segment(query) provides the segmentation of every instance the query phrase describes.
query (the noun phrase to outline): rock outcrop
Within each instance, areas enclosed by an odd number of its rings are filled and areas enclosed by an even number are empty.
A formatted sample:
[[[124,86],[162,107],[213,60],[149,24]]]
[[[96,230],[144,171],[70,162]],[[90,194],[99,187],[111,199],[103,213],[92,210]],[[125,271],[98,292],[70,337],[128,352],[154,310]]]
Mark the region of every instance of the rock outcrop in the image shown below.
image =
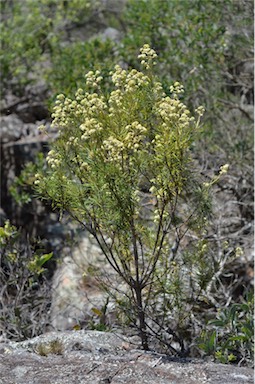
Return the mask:
[[[244,368],[228,365],[217,364],[194,359],[182,359],[139,350],[135,339],[125,337],[117,334],[92,331],[71,331],[69,332],[55,332],[46,334],[27,341],[16,343],[10,342],[6,343],[0,343],[0,384],[84,384],[122,383],[129,384],[152,384],[156,383],[161,384],[249,384],[253,383],[253,370],[249,368]]]

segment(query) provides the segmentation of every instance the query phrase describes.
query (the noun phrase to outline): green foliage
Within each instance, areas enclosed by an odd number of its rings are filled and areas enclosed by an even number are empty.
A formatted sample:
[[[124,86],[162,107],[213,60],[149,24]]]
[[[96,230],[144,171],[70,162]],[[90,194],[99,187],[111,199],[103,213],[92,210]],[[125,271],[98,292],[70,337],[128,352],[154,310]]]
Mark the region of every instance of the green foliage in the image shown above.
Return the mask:
[[[206,1],[202,2],[198,0],[192,2],[184,0],[182,2],[169,0],[162,2],[161,0],[151,1],[129,1],[127,6],[126,19],[128,27],[127,37],[125,37],[125,47],[131,47],[126,51],[133,56],[131,49],[133,50],[144,40],[158,50],[163,66],[164,76],[171,76],[170,79],[184,80],[183,76],[185,76],[185,84],[188,91],[194,91],[198,86],[203,87],[204,81],[212,80],[210,76],[217,71],[217,67],[224,58],[223,54],[225,46],[225,28],[219,24],[221,16],[222,6],[220,1],[217,7],[213,1]],[[224,8],[228,7],[225,1]]]
[[[242,303],[233,303],[230,307],[219,310],[215,320],[210,320],[208,323],[208,328],[215,328],[211,331],[207,329],[202,333],[199,347],[208,355],[213,355],[217,361],[224,363],[237,362],[244,365],[253,363],[254,353],[254,318],[253,320],[254,301],[253,292],[250,292]]]
[[[54,55],[55,48],[57,48],[56,54],[57,54],[63,38],[66,37],[66,29],[73,23],[85,22],[91,12],[92,6],[90,0],[71,0],[67,2],[56,0],[44,0],[39,2],[31,0],[24,1],[2,2],[1,7],[2,24],[1,25],[1,40],[0,61],[2,73],[2,82],[3,90],[13,88],[15,92],[21,92],[25,86],[35,80],[37,74],[41,74],[41,70],[45,67],[43,63],[49,56]]]
[[[49,304],[49,284],[45,278],[43,265],[52,258],[52,253],[47,254],[43,254],[38,243],[28,243],[27,239],[22,239],[21,233],[7,221],[3,227],[0,227],[0,244],[1,248],[0,257],[0,282],[1,288],[0,311],[0,330],[6,333],[8,337],[16,340],[20,340],[32,337],[41,333],[47,325],[47,319],[48,313],[47,308]]]
[[[28,267],[29,271],[36,274],[40,274],[46,270],[43,267],[43,265],[53,257],[53,253],[51,251],[50,253],[41,255],[35,255],[34,259],[30,262],[29,261]]]
[[[31,1],[23,2],[15,1],[17,2],[5,2],[1,3],[2,9],[1,42],[1,49],[0,58],[2,73],[2,79],[4,87],[7,88],[14,80],[18,86],[25,86],[31,79],[28,78],[29,71],[31,73],[37,60],[38,60],[43,51],[43,44],[47,44],[47,39],[50,29],[50,20],[45,17],[38,6],[36,2]],[[37,25],[40,28],[35,28],[35,20],[37,21]],[[29,6],[27,14],[26,6]],[[25,13],[27,17],[24,17]]]
[[[52,58],[52,65],[46,73],[46,78],[50,86],[53,93],[52,100],[60,91],[69,97],[73,97],[77,89],[83,86],[85,73],[91,70],[99,70],[106,74],[109,72],[109,68],[111,67],[114,54],[114,43],[109,40],[103,41],[97,38],[84,42],[77,41],[64,46],[56,46]],[[106,80],[105,88],[110,87]]]
[[[90,71],[86,76],[86,89],[78,89],[73,100],[61,94],[57,98],[52,117],[54,126],[58,127],[59,134],[46,158],[48,165],[47,171],[37,173],[35,184],[39,195],[51,201],[54,207],[68,213],[95,237],[107,260],[130,290],[130,310],[137,322],[144,349],[148,349],[147,326],[145,319],[145,308],[150,302],[155,281],[166,280],[172,272],[171,265],[175,254],[169,259],[171,236],[177,235],[179,243],[189,228],[199,232],[204,225],[208,209],[208,186],[199,182],[189,150],[198,133],[199,123],[204,108],[199,107],[196,112],[197,118],[192,117],[186,106],[178,98],[183,92],[183,87],[177,82],[169,88],[170,97],[165,94],[161,84],[151,70],[156,64],[156,54],[148,45],[144,45],[139,56],[144,72],[133,70],[126,71],[117,65],[111,75],[114,90],[106,96],[102,91],[100,85],[103,79],[99,71]],[[175,294],[181,282],[171,293]]]
[[[19,261],[20,246],[19,242],[20,238],[20,235],[15,226],[10,225],[9,221],[6,221],[4,226],[0,228],[0,244],[2,248],[1,255],[3,263],[6,261],[12,263],[18,263]],[[31,272],[36,275],[40,275],[44,270],[43,265],[53,257],[53,253],[45,254],[37,254],[38,250],[33,253],[33,258],[28,262],[27,267],[29,272]],[[33,280],[31,279],[31,285]]]
[[[89,324],[89,328],[92,329],[99,331],[107,331],[110,329],[108,325],[107,326],[106,317],[107,307],[109,302],[109,298],[108,297],[105,304],[101,309],[94,307],[91,310],[93,314],[93,318],[90,320]]]
[[[44,157],[42,153],[39,153],[36,158],[33,162],[26,163],[25,167],[21,172],[19,176],[15,177],[12,183],[9,188],[9,191],[16,203],[20,206],[30,203],[32,199],[32,193],[33,195],[32,187],[34,183],[37,170],[42,168],[44,163]]]
[[[236,49],[238,43],[238,54],[250,54],[242,49],[249,46],[249,36],[242,34],[242,27],[253,23],[249,12],[252,2],[240,2],[212,0],[184,0],[180,1],[176,0],[142,0],[138,2],[134,0],[127,1],[126,12],[122,15],[127,26],[127,32],[123,40],[123,56],[132,66],[137,65],[134,52],[145,42],[149,44],[158,51],[161,64],[159,68],[161,78],[168,83],[174,79],[185,83],[186,97],[191,100],[193,106],[202,102],[204,106],[213,106],[211,96],[215,96],[224,90],[224,79],[229,63],[236,55]],[[228,29],[232,27],[234,22],[237,29],[236,35],[231,34]],[[240,18],[239,15],[241,10],[245,11]],[[213,88],[213,94],[209,94]]]

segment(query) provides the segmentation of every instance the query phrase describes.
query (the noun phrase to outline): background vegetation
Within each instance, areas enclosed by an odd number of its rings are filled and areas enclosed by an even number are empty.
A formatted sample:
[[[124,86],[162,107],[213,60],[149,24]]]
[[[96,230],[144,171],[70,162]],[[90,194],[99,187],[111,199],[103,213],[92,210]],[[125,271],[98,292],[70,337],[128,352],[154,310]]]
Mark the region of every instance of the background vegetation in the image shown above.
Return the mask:
[[[191,145],[192,156],[205,180],[210,183],[218,173],[221,165],[228,163],[230,167],[228,175],[214,187],[212,203],[214,214],[209,221],[206,234],[190,238],[182,250],[188,270],[192,263],[206,265],[209,255],[216,272],[209,278],[205,298],[192,306],[193,324],[177,321],[174,332],[176,340],[192,345],[193,354],[197,346],[220,361],[246,363],[251,361],[252,353],[251,336],[252,332],[251,311],[252,298],[250,285],[241,280],[234,267],[250,251],[245,240],[251,235],[253,176],[253,138],[252,134],[253,120],[253,48],[253,1],[215,0],[130,0],[116,4],[112,2],[75,0],[13,1],[1,1],[1,46],[0,55],[2,100],[7,100],[11,95],[22,98],[33,84],[37,84],[39,79],[47,85],[48,97],[44,101],[51,112],[58,93],[62,93],[71,99],[79,88],[84,88],[84,74],[91,70],[99,70],[103,73],[102,92],[106,94],[112,91],[109,72],[116,63],[125,68],[139,68],[137,57],[140,47],[147,42],[157,52],[159,63],[155,70],[165,92],[169,94],[169,85],[177,81],[185,85],[185,93],[180,97],[192,112],[201,104],[205,107],[201,138]],[[13,316],[12,312],[6,313],[7,301],[1,304],[2,322],[1,328],[5,329],[8,316]],[[20,325],[12,330],[13,337],[29,337],[37,332],[26,333]],[[107,26],[118,30],[117,37],[112,40],[102,33]],[[1,260],[1,270],[5,271],[8,252],[4,249]],[[24,284],[24,298],[29,297],[30,285]],[[24,265],[22,261],[16,275],[24,275]],[[180,303],[177,298],[170,306],[178,310]],[[17,298],[17,290],[11,290],[7,297]],[[19,189],[24,183],[24,174],[18,179]],[[4,271],[5,292],[9,283]],[[224,207],[224,213],[217,211],[217,204]],[[34,257],[26,251],[27,260]],[[15,243],[11,242],[9,246],[15,249]],[[17,318],[23,321],[16,309]],[[3,101],[3,113],[7,110]]]

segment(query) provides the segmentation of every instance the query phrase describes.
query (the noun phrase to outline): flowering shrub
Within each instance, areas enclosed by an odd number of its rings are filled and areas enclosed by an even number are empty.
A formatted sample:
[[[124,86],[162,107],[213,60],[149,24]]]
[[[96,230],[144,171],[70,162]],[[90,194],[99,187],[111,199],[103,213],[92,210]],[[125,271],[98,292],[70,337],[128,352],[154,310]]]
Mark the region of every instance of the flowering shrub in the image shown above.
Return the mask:
[[[201,182],[191,158],[190,148],[199,131],[199,124],[203,111],[202,106],[197,109],[197,117],[192,117],[187,107],[178,97],[183,93],[183,86],[177,82],[170,87],[168,96],[163,90],[162,85],[153,74],[153,68],[156,63],[157,53],[147,45],[143,45],[139,56],[144,72],[133,69],[126,70],[117,65],[111,73],[111,78],[114,88],[110,94],[104,94],[100,87],[102,77],[100,71],[90,72],[86,75],[85,89],[78,89],[74,98],[70,99],[62,94],[57,97],[53,113],[53,125],[58,128],[58,137],[48,154],[46,171],[37,173],[35,184],[40,196],[51,201],[54,207],[62,211],[66,211],[89,232],[93,235],[110,265],[126,286],[124,310],[131,323],[138,328],[143,348],[149,349],[149,336],[153,334],[162,339],[162,331],[173,307],[180,304],[171,301],[169,297],[175,297],[182,292],[181,276],[183,275],[182,264],[178,250],[181,241],[189,230],[200,233],[206,224],[206,215],[210,211],[209,186]],[[181,353],[185,353],[183,344],[180,339]],[[160,319],[155,315],[156,311],[162,315]],[[169,349],[176,352],[174,348],[169,345]]]

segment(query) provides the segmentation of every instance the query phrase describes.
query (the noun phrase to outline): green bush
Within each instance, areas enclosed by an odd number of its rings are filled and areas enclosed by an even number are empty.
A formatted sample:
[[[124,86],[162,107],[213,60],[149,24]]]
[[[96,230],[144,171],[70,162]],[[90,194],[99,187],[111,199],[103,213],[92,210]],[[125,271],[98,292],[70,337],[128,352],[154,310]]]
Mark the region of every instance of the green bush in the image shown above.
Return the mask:
[[[35,174],[37,170],[42,168],[44,164],[44,157],[43,153],[38,153],[33,162],[29,162],[25,164],[19,176],[15,177],[9,187],[9,191],[16,204],[21,207],[31,202],[33,198],[33,186],[35,178]]]
[[[31,0],[26,0],[25,2],[19,1],[10,2],[8,1],[1,2],[1,39],[0,62],[2,73],[1,79],[3,92],[9,89],[17,93],[22,94],[26,85],[34,81],[41,76],[45,69],[45,63],[54,53],[54,49],[58,50],[64,39],[67,39],[67,31],[72,23],[86,22],[92,11],[92,4],[90,0],[72,0],[68,1],[50,0],[44,0],[39,2]]]
[[[249,292],[246,296],[242,303],[235,303],[226,308],[219,310],[215,319],[209,321],[206,330],[202,333],[199,347],[208,355],[213,355],[216,360],[222,363],[229,363],[233,362],[242,365],[252,365],[254,358],[254,321],[253,317],[254,313],[254,299],[253,292]],[[213,331],[208,329],[213,328]]]
[[[20,232],[7,221],[3,227],[0,227],[0,282],[1,288],[0,311],[0,331],[9,338],[18,341],[36,336],[44,332],[49,323],[50,295],[50,284],[47,280],[43,266],[52,257],[52,253],[44,254],[38,242],[30,242],[26,239],[23,239]]]
[[[70,97],[74,96],[77,89],[83,86],[85,74],[90,70],[100,70],[105,76],[106,82],[104,86],[108,91],[109,87],[109,82],[107,82],[107,73],[109,73],[115,53],[114,52],[114,43],[109,40],[103,41],[97,38],[91,40],[83,42],[76,41],[78,42],[71,43],[66,46],[56,46],[52,58],[52,65],[46,73],[45,75],[52,92],[52,100],[55,100],[56,95],[61,92]]]
[[[210,210],[209,191],[212,183],[217,182],[218,176],[210,183],[202,183],[194,166],[190,153],[190,147],[198,135],[200,119],[204,109],[200,106],[196,111],[197,118],[192,117],[188,109],[178,98],[183,92],[183,87],[177,82],[168,89],[172,97],[167,96],[153,71],[157,55],[148,45],[144,45],[139,56],[144,72],[134,70],[125,70],[117,65],[111,75],[114,90],[105,96],[101,90],[100,85],[103,79],[99,71],[94,72],[90,71],[86,76],[86,88],[77,90],[75,98],[68,98],[61,94],[57,98],[52,117],[54,126],[58,127],[59,135],[46,159],[48,164],[47,170],[37,173],[35,183],[39,196],[52,202],[53,207],[66,212],[93,235],[110,265],[126,287],[125,295],[128,305],[127,312],[130,323],[137,327],[145,350],[149,348],[149,336],[160,322],[149,309],[158,302],[164,303],[182,292],[181,277],[184,273],[178,252],[178,248],[188,230],[200,233],[204,230],[207,214]],[[153,334],[161,339],[162,326]],[[162,310],[162,319],[167,320],[166,310]],[[220,173],[225,174],[227,165],[222,168]]]
[[[142,0],[138,2],[134,0],[128,0],[123,17],[127,29],[122,42],[122,54],[126,61],[133,66],[139,65],[134,55],[136,51],[145,41],[158,51],[160,64],[158,69],[162,81],[167,83],[177,80],[185,84],[186,96],[186,102],[191,102],[191,106],[204,105],[208,113],[210,112],[208,107],[212,108],[215,102],[215,98],[226,93],[228,81],[226,77],[238,56],[242,59],[251,56],[250,35],[242,33],[244,25],[251,33],[253,22],[251,16],[252,2],[235,2],[228,0],[223,2],[218,0],[184,0],[180,1],[176,0]],[[231,31],[233,27],[237,28],[235,34]],[[243,11],[242,16],[239,11]]]

